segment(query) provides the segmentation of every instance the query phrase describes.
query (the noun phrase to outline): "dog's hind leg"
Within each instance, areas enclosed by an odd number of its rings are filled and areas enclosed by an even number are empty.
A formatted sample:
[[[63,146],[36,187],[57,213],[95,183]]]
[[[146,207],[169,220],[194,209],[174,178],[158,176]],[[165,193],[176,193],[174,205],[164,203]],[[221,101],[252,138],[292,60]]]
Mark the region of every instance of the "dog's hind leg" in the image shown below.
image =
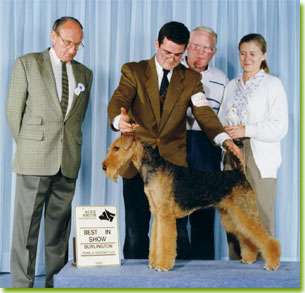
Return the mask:
[[[243,194],[239,189],[233,197],[224,199],[221,203],[221,207],[227,210],[230,215],[235,226],[235,229],[247,239],[260,249],[266,262],[265,265],[265,269],[270,270],[274,270],[278,269],[280,262],[280,246],[279,241],[271,237],[260,222],[257,210],[255,195],[251,190],[252,194]]]
[[[234,222],[235,222],[242,234],[246,236],[245,240],[241,246],[243,259],[241,261],[249,263],[253,257],[257,255],[257,251],[254,246],[256,246],[260,249],[264,258],[266,262],[264,268],[268,270],[275,270],[279,268],[280,262],[280,246],[279,241],[273,238],[267,233],[265,229],[259,221],[255,218],[250,218],[243,215],[238,215],[238,212],[234,212]]]
[[[176,226],[176,219],[171,210],[164,212],[158,212],[157,215],[158,218],[157,221],[158,224],[156,234],[157,232],[157,263],[155,267],[158,271],[168,271],[174,266],[176,254],[177,229]]]
[[[226,231],[226,232],[234,234],[237,238],[238,239],[241,251],[241,262],[249,264],[255,261],[257,256],[258,250],[254,243],[253,243],[241,233],[238,230],[235,225],[232,218],[226,210],[218,208],[218,212],[221,218],[221,221],[222,225]]]
[[[240,244],[241,252],[241,262],[243,263],[250,264],[257,260],[257,255],[259,251],[258,247],[248,238],[243,235],[242,233],[238,233],[237,236],[238,239]]]
[[[235,235],[237,232],[235,225],[231,217],[228,213],[224,208],[217,208],[219,215],[220,215],[221,223],[223,227],[226,231],[226,232],[231,233]]]

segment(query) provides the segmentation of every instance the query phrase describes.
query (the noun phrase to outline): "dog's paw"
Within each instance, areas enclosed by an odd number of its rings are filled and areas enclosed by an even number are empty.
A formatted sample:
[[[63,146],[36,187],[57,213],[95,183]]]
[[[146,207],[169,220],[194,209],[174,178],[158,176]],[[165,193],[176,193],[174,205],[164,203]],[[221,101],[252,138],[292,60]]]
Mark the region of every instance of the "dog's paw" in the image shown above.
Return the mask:
[[[148,265],[150,269],[155,269],[156,266],[155,263],[149,263],[149,265]]]
[[[156,266],[155,269],[160,272],[165,272],[169,271],[169,268],[159,267],[161,266]]]
[[[155,269],[157,264],[156,257],[154,257],[154,254],[150,254],[149,257],[149,268],[154,269]]]
[[[161,272],[164,271],[168,271],[173,268],[174,265],[172,264],[173,265],[167,264],[161,264],[163,265],[157,264],[155,267],[156,270]]]
[[[252,264],[255,260],[256,259],[246,258],[242,258],[241,261],[242,263],[247,264]]]
[[[264,267],[265,270],[277,270],[279,268],[280,264],[279,260],[278,262],[270,263],[266,263]]]

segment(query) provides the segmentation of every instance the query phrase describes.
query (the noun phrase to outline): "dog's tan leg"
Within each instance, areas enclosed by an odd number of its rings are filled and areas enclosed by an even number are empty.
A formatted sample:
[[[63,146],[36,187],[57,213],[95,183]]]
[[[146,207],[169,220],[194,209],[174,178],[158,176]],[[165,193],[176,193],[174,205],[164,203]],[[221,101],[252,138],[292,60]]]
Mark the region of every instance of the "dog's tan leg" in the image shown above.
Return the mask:
[[[149,266],[150,268],[154,268],[156,267],[157,249],[157,228],[158,224],[157,209],[151,193],[151,190],[145,186],[144,189],[146,195],[149,202],[150,210],[152,214],[153,218],[151,234],[150,238],[149,253]]]
[[[242,257],[241,262],[250,264],[256,260],[256,257],[258,252],[258,248],[248,239],[240,233],[234,223],[232,218],[228,212],[223,209],[218,209],[218,212],[221,218],[221,222],[225,230],[229,233],[230,233],[234,234],[237,238],[239,242],[241,251],[241,255]]]
[[[280,256],[281,252],[280,245],[279,241],[273,238],[267,233],[265,229],[260,222],[255,219],[248,218],[248,219],[243,218],[243,220],[236,225],[239,225],[244,235],[247,235],[249,241],[248,243],[254,242],[256,244],[252,247],[254,248],[255,246],[259,247],[266,262],[264,268],[268,270],[275,270],[279,268],[280,262]],[[247,254],[249,251],[252,255],[255,253],[255,249],[251,253],[249,248]],[[236,218],[239,219],[238,215]]]
[[[157,256],[156,258],[157,244],[157,225],[158,227],[157,218],[158,218],[154,213],[153,218],[153,220],[151,234],[150,240],[149,255],[149,267],[151,268],[155,268],[156,266],[156,262]]]
[[[238,231],[252,242],[260,249],[266,262],[265,265],[265,269],[270,270],[275,270],[279,268],[280,262],[280,246],[279,241],[273,238],[268,234],[263,226],[260,222],[258,214],[257,209],[255,198],[255,194],[250,190],[251,194],[246,194],[236,193],[233,198],[227,198],[221,202],[221,206],[228,211],[232,219],[235,226]]]
[[[265,257],[266,262],[264,268],[267,270],[276,270],[279,268],[280,264],[280,260],[281,250],[280,243],[277,239],[270,237],[270,238],[266,247],[265,251],[262,252],[264,259]]]
[[[176,219],[173,214],[169,211],[161,213],[158,213],[157,218],[158,216],[157,235],[157,264],[155,268],[160,271],[168,271],[174,266],[176,254],[177,229],[176,228]]]
[[[235,225],[231,217],[226,210],[222,208],[219,208],[217,209],[220,216],[221,223],[223,227],[226,231],[226,232],[231,233],[235,235],[237,232]]]
[[[241,250],[241,255],[242,257],[241,262],[248,264],[250,264],[256,261],[257,255],[259,250],[257,246],[249,239],[245,237],[240,233],[238,233],[237,237],[239,241]]]

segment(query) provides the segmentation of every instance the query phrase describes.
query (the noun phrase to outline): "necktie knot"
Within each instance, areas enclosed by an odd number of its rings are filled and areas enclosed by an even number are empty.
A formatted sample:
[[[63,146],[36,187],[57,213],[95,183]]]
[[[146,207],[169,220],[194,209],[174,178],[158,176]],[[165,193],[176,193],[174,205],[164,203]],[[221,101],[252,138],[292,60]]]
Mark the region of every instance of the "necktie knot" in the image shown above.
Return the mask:
[[[66,62],[61,61],[62,69],[63,74],[65,74],[67,70],[66,66]]]
[[[163,69],[163,74],[164,72],[163,76],[167,77],[167,75],[170,71],[171,70]]]

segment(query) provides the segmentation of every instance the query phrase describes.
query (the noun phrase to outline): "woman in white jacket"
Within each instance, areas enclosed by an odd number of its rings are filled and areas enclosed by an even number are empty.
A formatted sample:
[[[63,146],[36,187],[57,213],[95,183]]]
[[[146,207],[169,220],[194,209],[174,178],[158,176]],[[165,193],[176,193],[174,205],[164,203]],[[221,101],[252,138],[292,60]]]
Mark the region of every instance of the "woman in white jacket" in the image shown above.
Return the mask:
[[[286,135],[288,127],[288,113],[286,95],[281,81],[276,77],[269,74],[269,69],[266,60],[267,53],[266,50],[267,45],[265,40],[260,34],[248,34],[242,38],[239,44],[239,56],[240,62],[243,72],[229,83],[226,88],[220,110],[218,115],[226,130],[232,139],[239,141],[241,151],[246,163],[246,172],[248,180],[256,192],[259,214],[262,223],[270,234],[274,237],[274,207],[276,195],[276,183],[277,171],[281,163],[281,156],[280,141]],[[240,252],[236,241],[232,235],[228,235],[229,250],[231,259],[240,259]],[[229,158],[225,156],[224,165],[225,170],[232,169],[231,163]]]

